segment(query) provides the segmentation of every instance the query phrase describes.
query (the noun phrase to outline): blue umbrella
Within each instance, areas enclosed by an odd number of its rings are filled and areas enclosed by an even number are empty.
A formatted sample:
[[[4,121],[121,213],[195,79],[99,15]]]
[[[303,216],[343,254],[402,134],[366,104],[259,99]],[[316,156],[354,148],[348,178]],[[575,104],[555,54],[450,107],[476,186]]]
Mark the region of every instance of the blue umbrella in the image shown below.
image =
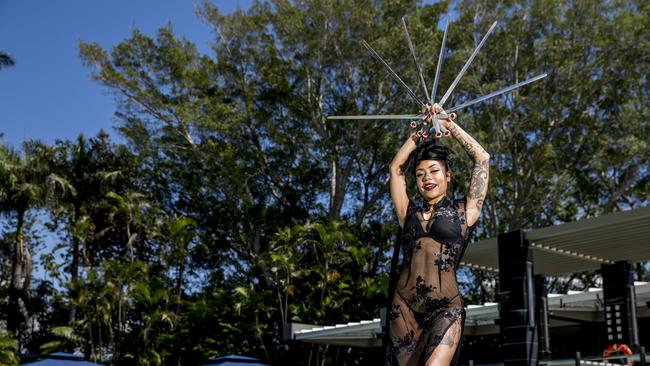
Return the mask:
[[[217,366],[215,365],[224,366],[268,366],[268,365],[261,363],[259,359],[249,357],[234,355],[229,355],[227,356],[219,357],[208,362],[203,366]]]
[[[102,366],[95,363],[84,361],[82,356],[64,353],[53,353],[45,356],[47,358],[42,360],[30,363],[24,364],[21,366]]]

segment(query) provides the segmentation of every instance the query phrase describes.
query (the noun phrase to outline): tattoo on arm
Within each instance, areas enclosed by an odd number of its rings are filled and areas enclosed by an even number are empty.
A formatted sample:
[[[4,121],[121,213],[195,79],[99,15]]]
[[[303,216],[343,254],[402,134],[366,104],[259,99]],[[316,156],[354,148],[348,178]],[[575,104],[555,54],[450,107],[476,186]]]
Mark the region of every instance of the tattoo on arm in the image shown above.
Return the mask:
[[[411,137],[412,141],[416,144],[416,146],[420,143],[420,139],[416,134],[412,134]]]
[[[469,192],[469,198],[476,200],[477,209],[480,211],[482,207],[485,197],[488,179],[489,169],[489,161],[487,160],[476,162],[471,176],[471,180]]]
[[[440,345],[445,345],[451,347],[454,345],[454,341],[450,333],[448,331],[443,338],[440,343]]]
[[[450,122],[448,129],[455,138],[462,146],[474,161],[474,168],[471,175],[470,185],[467,197],[472,203],[476,205],[476,209],[480,212],[482,208],[487,193],[487,189],[489,174],[489,155],[477,141],[455,123]],[[471,221],[474,222],[473,216]]]
[[[481,198],[477,200],[477,208],[479,211],[482,210],[483,202],[484,204],[484,200],[485,199]]]
[[[451,133],[463,147],[468,154],[472,157],[475,157],[476,154],[483,150],[483,149],[478,142],[454,123],[449,124],[449,130]]]
[[[443,338],[440,342],[439,345],[445,345],[451,347],[453,347],[455,343],[454,338],[456,337],[458,330],[457,328],[461,326],[458,322],[454,322],[456,323],[449,327],[445,334]]]

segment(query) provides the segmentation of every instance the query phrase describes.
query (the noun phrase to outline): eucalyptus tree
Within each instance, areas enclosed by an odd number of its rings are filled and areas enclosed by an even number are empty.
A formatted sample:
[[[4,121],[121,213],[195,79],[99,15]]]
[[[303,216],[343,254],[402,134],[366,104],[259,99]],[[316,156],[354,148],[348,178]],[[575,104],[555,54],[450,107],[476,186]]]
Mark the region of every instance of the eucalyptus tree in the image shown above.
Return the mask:
[[[472,0],[457,3],[458,22],[466,26],[466,31],[450,40],[465,50],[476,42],[475,35],[495,20],[500,20],[499,29],[485,45],[473,66],[458,87],[457,98],[461,101],[471,96],[466,91],[476,93],[493,89],[508,82],[515,82],[537,72],[547,71],[550,75],[542,82],[534,84],[494,102],[475,105],[461,120],[483,141],[494,158],[494,174],[491,180],[491,193],[485,206],[484,230],[491,236],[514,229],[538,227],[643,205],[648,200],[647,191],[649,146],[647,142],[650,134],[647,116],[649,101],[644,75],[648,68],[643,51],[650,37],[640,34],[634,24],[647,22],[647,4],[636,1],[537,1],[493,2]],[[459,63],[465,58],[463,54],[450,56],[450,63]],[[638,62],[628,63],[628,55],[634,55]],[[626,52],[610,53],[620,48]]]
[[[460,123],[467,126],[493,157],[490,187],[478,233],[481,237],[494,236],[502,232],[546,226],[647,205],[649,188],[650,126],[648,119],[650,103],[647,90],[648,55],[644,52],[650,38],[634,24],[647,23],[650,16],[648,4],[637,1],[565,1],[561,0],[498,2],[471,0],[456,3],[457,23],[465,25],[462,33],[450,35],[451,48],[470,49],[477,41],[477,35],[496,19],[500,21],[499,30],[491,37],[458,87],[457,101],[473,97],[467,92],[486,92],[541,72],[549,72],[547,79],[492,102],[477,105],[460,116]],[[588,287],[594,275],[587,274],[552,282],[558,291],[566,290],[568,286]],[[468,288],[494,290],[494,275],[473,271],[480,284]],[[462,53],[450,55],[449,63],[458,69],[466,56]],[[492,296],[475,295],[488,301]]]
[[[363,39],[373,44],[406,80],[416,80],[402,35],[400,18],[407,15],[417,49],[428,49],[429,42],[437,42],[442,35],[433,25],[441,18],[446,2],[416,8],[413,2],[375,1],[305,2],[269,1],[252,6],[247,13],[239,12],[225,16],[207,2],[201,14],[214,31],[216,59],[224,84],[247,122],[241,130],[249,140],[256,158],[278,203],[291,202],[297,185],[301,185],[300,174],[319,175],[319,183],[309,188],[318,193],[316,202],[327,203],[320,210],[311,210],[334,219],[349,215],[360,225],[366,219],[390,219],[383,208],[387,202],[387,176],[385,168],[395,149],[401,142],[400,133],[405,125],[392,122],[362,121],[330,121],[327,116],[337,114],[365,114],[420,109],[409,102],[404,92],[367,53],[359,43]],[[432,58],[427,58],[424,69],[433,76]]]

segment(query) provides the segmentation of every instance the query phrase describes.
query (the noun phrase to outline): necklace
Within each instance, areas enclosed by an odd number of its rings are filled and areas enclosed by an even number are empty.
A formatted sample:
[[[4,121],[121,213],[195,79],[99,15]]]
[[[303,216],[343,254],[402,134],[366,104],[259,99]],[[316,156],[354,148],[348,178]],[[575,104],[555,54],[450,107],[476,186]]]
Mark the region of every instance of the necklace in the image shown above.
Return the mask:
[[[424,200],[422,204],[421,207],[423,213],[436,208],[440,205],[445,201],[447,200],[447,196],[442,196],[444,197],[437,202],[433,204],[428,203],[430,202],[425,201]]]
[[[433,204],[431,204],[427,201],[423,201],[421,208],[421,212],[422,218],[425,221],[429,221],[433,218],[435,210],[439,206],[445,201],[447,200],[447,196],[445,196],[437,202]],[[425,218],[425,214],[427,214],[430,216],[427,218]]]

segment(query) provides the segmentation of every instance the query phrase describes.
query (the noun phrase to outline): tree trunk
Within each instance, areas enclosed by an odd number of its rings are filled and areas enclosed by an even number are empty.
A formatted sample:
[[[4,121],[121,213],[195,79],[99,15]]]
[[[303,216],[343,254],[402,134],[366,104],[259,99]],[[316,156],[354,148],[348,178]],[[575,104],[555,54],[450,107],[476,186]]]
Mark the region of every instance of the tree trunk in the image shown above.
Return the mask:
[[[71,284],[75,284],[78,279],[79,255],[79,248],[80,242],[75,230],[74,229],[79,218],[80,214],[80,209],[78,205],[75,205],[74,211],[74,215],[71,221],[72,243],[72,249],[71,247],[72,256],[70,274],[70,280]],[[72,324],[76,318],[76,306],[72,300],[77,297],[76,291],[70,290],[70,307],[68,316],[68,320],[69,324]]]
[[[345,190],[352,167],[352,160],[350,159],[343,168],[337,158],[331,162],[332,174],[331,179],[330,204],[329,215],[331,219],[336,220],[340,219],[341,210],[344,202],[345,194]]]
[[[180,313],[180,305],[181,304],[182,292],[183,278],[185,267],[185,257],[181,255],[176,281],[176,313],[177,317]]]
[[[29,284],[29,277],[31,274],[31,256],[24,246],[24,223],[25,209],[18,209],[16,213],[16,236],[14,246],[11,280],[9,290],[9,308],[7,322],[7,329],[17,336],[19,343],[21,339],[20,333],[21,327],[28,316],[27,304],[28,296],[28,292],[25,286]]]

